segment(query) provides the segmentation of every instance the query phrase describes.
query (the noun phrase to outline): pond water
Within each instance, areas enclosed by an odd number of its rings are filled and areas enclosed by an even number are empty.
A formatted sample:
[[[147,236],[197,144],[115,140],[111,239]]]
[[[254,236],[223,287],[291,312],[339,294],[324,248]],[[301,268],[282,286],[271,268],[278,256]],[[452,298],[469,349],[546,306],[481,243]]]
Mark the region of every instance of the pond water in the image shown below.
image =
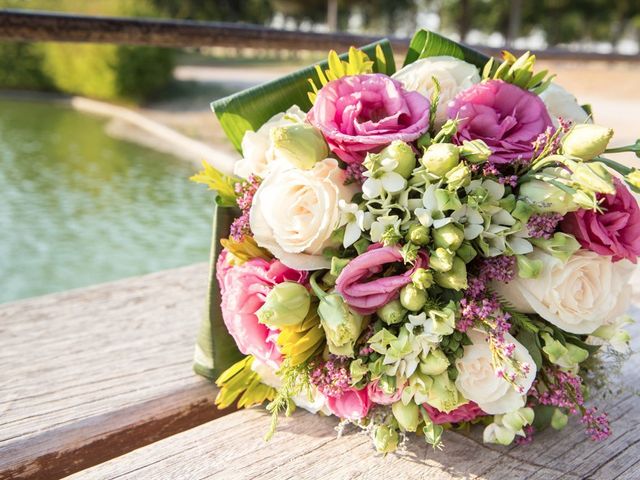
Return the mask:
[[[192,165],[161,153],[109,137],[105,132],[105,120],[52,104],[0,100],[0,302],[64,290],[208,260],[212,196],[203,188],[187,180],[196,169]]]

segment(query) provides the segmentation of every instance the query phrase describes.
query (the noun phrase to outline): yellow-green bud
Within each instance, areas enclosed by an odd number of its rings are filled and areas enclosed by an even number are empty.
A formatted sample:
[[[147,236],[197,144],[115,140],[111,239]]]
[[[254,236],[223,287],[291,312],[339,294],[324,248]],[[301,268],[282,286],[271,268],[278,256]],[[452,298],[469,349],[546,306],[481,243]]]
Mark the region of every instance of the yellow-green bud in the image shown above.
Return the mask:
[[[420,421],[420,414],[418,405],[412,401],[405,405],[402,401],[398,401],[392,404],[392,412],[399,425],[403,431],[415,432]]]
[[[318,313],[320,317],[322,326],[325,332],[329,352],[335,355],[346,356],[352,357],[354,353],[354,346],[362,331],[363,321],[363,316],[351,310],[339,294],[334,293],[323,296],[318,306]]]
[[[549,183],[539,180],[532,180],[525,183],[520,186],[520,196],[527,199],[531,202],[536,203],[537,210],[543,213],[555,212],[564,215],[569,212],[577,210],[578,206],[572,201],[571,195],[559,188]]]
[[[421,290],[425,290],[429,288],[433,285],[433,276],[432,272],[423,268],[417,268],[411,276],[412,281],[415,286]]]
[[[471,173],[469,167],[463,163],[459,163],[457,166],[447,172],[444,177],[447,184],[447,188],[452,191],[454,191],[460,188],[465,187],[469,185],[471,181]]]
[[[467,401],[461,396],[454,383],[450,378],[446,371],[438,375],[432,376],[433,382],[428,389],[428,398],[427,403],[437,409],[448,413]]]
[[[403,307],[411,311],[417,311],[421,309],[425,304],[427,300],[427,295],[425,291],[418,288],[412,283],[403,287],[400,292],[400,302]]]
[[[450,363],[443,351],[441,349],[437,349],[429,352],[424,359],[422,359],[419,367],[421,372],[427,375],[438,375],[446,371],[450,364]]]
[[[452,144],[444,143],[437,143],[428,147],[420,161],[427,171],[439,177],[442,177],[459,163],[459,152],[458,147]]]
[[[578,124],[571,129],[562,140],[562,153],[583,160],[590,160],[603,153],[606,149],[614,133],[612,129],[598,125],[592,124]]]
[[[434,276],[435,281],[440,287],[456,290],[461,290],[467,288],[467,274],[466,265],[463,260],[458,257],[454,257],[452,269],[446,272],[436,272]]]
[[[324,159],[328,156],[329,152],[328,146],[321,132],[310,124],[304,123],[297,123],[273,128],[270,133],[272,147],[275,157],[284,159],[296,167],[302,169],[310,169],[318,162]]]
[[[406,235],[406,239],[415,245],[424,246],[428,244],[430,240],[429,229],[421,224],[415,224],[410,227],[408,232]]]
[[[551,420],[551,427],[557,430],[561,430],[567,425],[568,421],[568,416],[559,409],[554,409]]]
[[[406,308],[403,308],[399,300],[393,300],[377,310],[376,315],[384,322],[389,325],[400,323],[404,318],[407,312]]]
[[[456,254],[445,248],[439,247],[435,251],[431,252],[429,262],[429,266],[434,270],[438,272],[446,272],[450,270],[453,266],[453,260]]]
[[[599,203],[597,196],[594,192],[589,192],[581,190],[577,190],[571,197],[571,201],[579,208],[595,211],[598,207]]]
[[[380,153],[381,158],[390,158],[396,161],[397,165],[393,170],[407,180],[410,176],[416,166],[416,156],[411,146],[405,142],[398,140],[394,140],[391,144],[384,148]]]
[[[572,163],[572,173],[571,177],[574,182],[586,189],[598,193],[611,194],[615,193],[615,188],[611,174],[607,170],[601,163]]]
[[[445,248],[454,251],[460,247],[464,239],[464,230],[452,223],[450,223],[433,231],[433,239],[436,246],[437,247]]]
[[[310,294],[304,286],[294,282],[284,282],[276,285],[268,294],[264,305],[256,312],[259,322],[274,328],[280,328],[299,324],[305,319],[310,307]]]
[[[492,152],[483,140],[473,140],[471,141],[464,141],[462,146],[459,147],[461,155],[468,161],[472,163],[477,164],[482,163],[487,161]]]
[[[637,189],[640,189],[640,170],[636,169],[634,169],[626,176],[626,180],[629,184]]]
[[[397,450],[399,439],[399,434],[395,429],[387,425],[379,425],[375,427],[374,434],[374,445],[378,453],[391,453]]]

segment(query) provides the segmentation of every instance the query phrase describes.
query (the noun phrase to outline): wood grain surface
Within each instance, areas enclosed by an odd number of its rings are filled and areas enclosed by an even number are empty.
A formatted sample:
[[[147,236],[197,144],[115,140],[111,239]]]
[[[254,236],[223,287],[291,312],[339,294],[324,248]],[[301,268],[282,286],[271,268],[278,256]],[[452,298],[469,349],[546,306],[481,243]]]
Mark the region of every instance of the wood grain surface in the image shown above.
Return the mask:
[[[0,478],[59,478],[212,419],[219,414],[211,404],[215,394],[212,385],[194,374],[191,365],[195,338],[206,296],[207,264],[191,266],[83,289],[0,305]]]
[[[208,478],[231,479],[393,479],[494,479],[498,480],[529,479],[549,480],[556,479],[640,479],[640,397],[636,394],[640,381],[640,362],[637,353],[624,366],[625,390],[600,403],[609,414],[614,435],[606,441],[597,443],[588,439],[581,424],[574,418],[562,433],[550,429],[536,435],[535,442],[527,447],[484,445],[481,439],[482,430],[479,426],[466,433],[446,431],[444,451],[436,452],[415,437],[406,453],[383,456],[375,453],[368,438],[353,431],[338,439],[335,432],[336,420],[297,411],[292,418],[283,419],[277,433],[269,443],[262,441],[269,424],[269,416],[262,408],[240,411],[176,435],[74,475],[78,479],[201,479]],[[631,329],[634,351],[640,350],[640,324],[635,324]],[[633,315],[640,319],[640,311],[635,307]]]

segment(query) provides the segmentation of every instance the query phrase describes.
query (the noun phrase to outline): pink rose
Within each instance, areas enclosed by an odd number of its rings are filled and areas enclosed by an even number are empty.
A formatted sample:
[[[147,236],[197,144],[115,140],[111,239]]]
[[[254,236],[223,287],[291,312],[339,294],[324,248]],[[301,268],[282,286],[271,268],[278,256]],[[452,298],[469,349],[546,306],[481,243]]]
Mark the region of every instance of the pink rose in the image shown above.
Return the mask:
[[[390,405],[401,399],[402,391],[403,391],[403,386],[397,389],[393,394],[389,394],[383,391],[379,386],[379,381],[375,380],[367,385],[367,391],[369,399],[374,403],[382,405]]]
[[[413,267],[399,275],[380,277],[370,281],[373,276],[382,272],[383,268],[389,264],[403,261],[399,248],[395,247],[382,247],[379,243],[370,246],[368,251],[351,260],[336,279],[336,289],[344,299],[349,306],[359,313],[365,315],[373,313],[379,308],[393,300],[399,295],[399,290],[404,286],[411,283],[411,276],[415,269],[422,267],[426,268],[428,261],[427,255],[421,252],[415,262]]]
[[[449,119],[457,117],[461,120],[456,134],[453,139],[454,143],[461,144],[466,140],[482,139],[493,152],[489,160],[496,164],[508,164],[518,159],[531,160],[534,151],[533,143],[548,127],[552,127],[552,121],[542,100],[535,94],[500,80],[490,80],[472,86],[458,94],[450,104],[448,110]]]
[[[253,259],[241,265],[235,266],[230,265],[228,261],[228,252],[224,249],[219,255],[216,267],[216,272],[221,294],[221,308],[224,322],[229,332],[233,337],[240,351],[244,354],[253,356],[274,368],[278,367],[282,358],[276,342],[279,331],[258,322],[256,312],[264,303],[267,295],[274,285],[287,281],[302,283],[306,282],[307,274],[284,266],[280,261],[274,260],[270,262],[259,258]]]
[[[477,404],[471,401],[471,402],[462,405],[448,413],[442,412],[427,404],[423,404],[423,405],[432,421],[436,424],[453,423],[457,423],[465,421],[470,421],[487,414],[479,408]]]
[[[626,258],[635,264],[640,253],[640,208],[634,197],[620,180],[616,178],[614,180],[616,188],[615,194],[599,195],[602,200],[601,206],[603,213],[583,209],[567,214],[561,225],[563,231],[573,234],[584,248],[605,256],[612,256],[615,262]]]
[[[429,100],[419,93],[405,91],[401,83],[384,74],[361,74],[363,75],[346,76],[330,82],[319,91],[314,105],[308,115],[309,122],[322,131],[331,149],[339,158],[348,163],[362,162],[367,152],[376,152],[395,140],[412,141],[421,136],[429,127]]]
[[[368,396],[366,388],[358,390],[354,388],[344,391],[339,397],[327,397],[327,404],[330,411],[335,415],[341,418],[352,420],[356,420],[364,418],[368,413],[371,407],[371,401]]]

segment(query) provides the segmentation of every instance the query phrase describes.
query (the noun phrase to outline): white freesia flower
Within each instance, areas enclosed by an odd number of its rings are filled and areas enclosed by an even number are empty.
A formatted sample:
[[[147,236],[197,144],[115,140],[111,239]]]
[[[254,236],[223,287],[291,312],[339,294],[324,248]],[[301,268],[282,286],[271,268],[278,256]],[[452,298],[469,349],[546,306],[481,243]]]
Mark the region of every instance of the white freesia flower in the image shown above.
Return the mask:
[[[358,205],[354,203],[348,203],[344,200],[341,199],[339,203],[339,207],[341,211],[341,217],[340,226],[345,226],[345,231],[343,239],[343,247],[347,248],[356,242],[360,237],[363,231],[369,230],[373,221],[373,216],[370,212],[366,212],[360,209]]]
[[[443,208],[447,208],[441,200],[446,196],[448,197],[454,194],[439,190],[436,184],[429,184],[426,188],[422,198],[422,207],[415,208],[414,214],[420,223],[426,227],[440,228],[454,221],[450,218],[446,217],[443,212]],[[439,198],[438,193],[442,193]]]
[[[396,160],[389,158],[385,158],[380,161],[380,165],[374,172],[368,171],[363,172],[363,176],[367,177],[362,186],[363,195],[365,199],[372,199],[381,196],[383,192],[393,193],[397,193],[401,191],[405,188],[407,183],[404,177],[393,170],[399,165]]]
[[[480,82],[480,76],[477,68],[473,65],[457,58],[449,56],[436,56],[418,60],[404,67],[393,75],[394,79],[400,81],[407,90],[416,91],[430,99],[435,89],[434,76],[440,86],[440,95],[436,115],[436,128],[440,127],[447,121],[447,107],[449,102],[454,99],[457,94],[476,83]]]
[[[234,174],[242,178],[247,178],[252,174],[262,177],[266,175],[269,164],[278,159],[273,147],[271,139],[271,130],[277,127],[304,122],[306,115],[296,104],[284,112],[278,113],[272,117],[256,131],[248,131],[244,134],[241,145],[243,158],[235,163],[234,168]]]
[[[526,395],[536,377],[536,369],[535,364],[526,348],[507,332],[504,336],[506,341],[515,345],[514,358],[523,364],[527,364],[529,368],[526,374],[515,381],[524,393],[518,392],[514,386],[505,379],[497,375],[492,363],[492,354],[487,340],[488,336],[485,332],[476,329],[467,333],[473,344],[464,347],[464,356],[454,362],[459,373],[454,384],[464,397],[475,402],[484,411],[489,414],[501,414],[514,411],[525,405]]]
[[[313,386],[308,392],[304,391],[292,397],[292,399],[297,406],[306,410],[313,414],[321,412],[327,415],[332,415],[328,407],[326,398]],[[277,375],[275,369],[255,358],[250,368],[259,375],[261,383],[273,388],[279,389],[282,385],[282,381]]]
[[[610,257],[586,250],[579,250],[565,262],[536,248],[529,258],[542,261],[543,267],[541,274],[535,278],[516,278],[507,284],[495,282],[492,287],[519,311],[525,313],[536,313],[552,324],[570,333],[581,334],[589,334],[602,325],[615,320],[627,310],[630,297],[628,283],[634,269],[633,265],[626,260],[613,263]]]
[[[394,231],[399,234],[400,218],[396,215],[386,215],[377,217],[372,223],[370,227],[370,236],[372,242],[376,243],[381,241],[383,235],[389,226],[393,227]]]
[[[585,111],[578,103],[575,97],[561,86],[555,83],[551,83],[539,96],[546,106],[555,127],[559,126],[558,117],[571,121],[576,124],[584,123],[588,121],[589,117]]]
[[[350,200],[356,192],[356,187],[344,185],[345,173],[339,167],[336,159],[324,159],[309,170],[300,170],[285,162],[277,162],[265,178],[256,192],[250,212],[250,222],[251,230],[258,245],[268,249],[273,255],[289,267],[302,270],[313,270],[330,267],[330,261],[322,255],[323,249],[329,245],[331,235],[338,226],[340,219],[339,200]]]

